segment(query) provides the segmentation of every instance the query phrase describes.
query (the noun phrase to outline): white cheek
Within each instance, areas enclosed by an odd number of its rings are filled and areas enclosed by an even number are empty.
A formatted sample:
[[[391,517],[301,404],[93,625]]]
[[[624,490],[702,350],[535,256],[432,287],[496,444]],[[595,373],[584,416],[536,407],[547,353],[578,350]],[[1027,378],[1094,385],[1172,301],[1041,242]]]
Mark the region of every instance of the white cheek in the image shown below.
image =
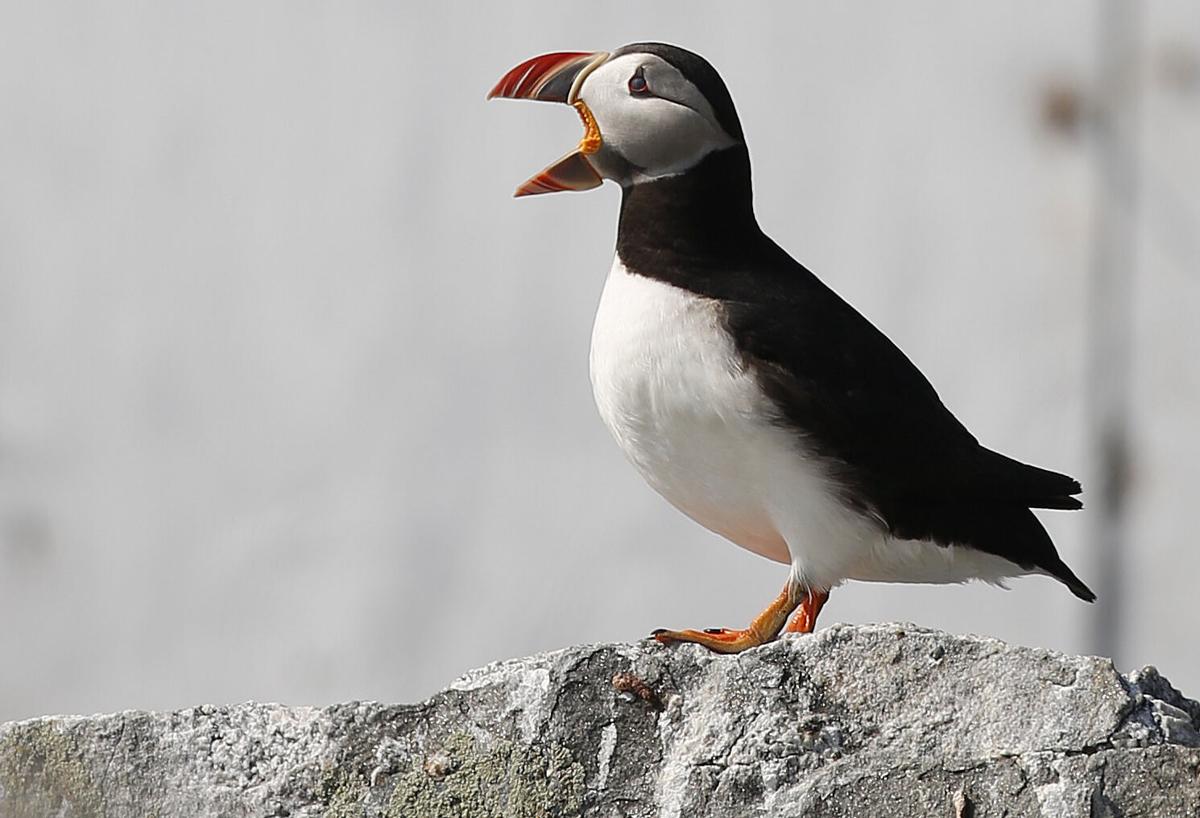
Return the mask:
[[[599,87],[581,95],[595,116],[605,145],[652,177],[680,172],[693,165],[709,152],[732,144],[732,140],[704,117],[690,108],[657,98],[634,98],[622,89]]]
[[[694,164],[707,153],[723,146],[720,136],[707,121],[690,109],[659,99],[638,100],[641,109],[638,116],[625,118],[613,139],[613,146],[634,164],[653,175],[677,173]]]

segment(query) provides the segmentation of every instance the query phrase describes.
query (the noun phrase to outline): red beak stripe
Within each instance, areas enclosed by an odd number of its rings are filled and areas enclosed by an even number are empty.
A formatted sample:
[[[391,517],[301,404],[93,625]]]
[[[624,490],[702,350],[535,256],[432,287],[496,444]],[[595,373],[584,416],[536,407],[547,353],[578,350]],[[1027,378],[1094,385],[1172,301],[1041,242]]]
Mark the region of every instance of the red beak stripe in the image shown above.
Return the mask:
[[[486,98],[491,99],[496,97],[557,102],[564,103],[574,101],[569,99],[574,81],[579,72],[599,56],[601,52],[554,52],[532,58],[521,63],[506,73],[492,89]]]

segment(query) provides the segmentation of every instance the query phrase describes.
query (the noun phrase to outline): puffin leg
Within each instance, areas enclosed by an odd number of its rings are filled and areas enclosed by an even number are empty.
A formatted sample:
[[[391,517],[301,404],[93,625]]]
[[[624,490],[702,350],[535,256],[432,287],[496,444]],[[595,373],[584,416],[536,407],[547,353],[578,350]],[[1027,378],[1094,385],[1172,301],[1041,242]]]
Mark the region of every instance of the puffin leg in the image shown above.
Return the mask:
[[[715,629],[697,630],[691,629],[679,631],[660,629],[653,632],[652,637],[664,645],[682,642],[694,642],[720,653],[737,653],[763,644],[775,638],[783,628],[789,615],[809,597],[789,582],[772,603],[754,619],[747,629]]]
[[[800,603],[795,615],[785,628],[786,632],[808,634],[813,632],[819,614],[829,597],[829,591],[820,591],[810,590]]]

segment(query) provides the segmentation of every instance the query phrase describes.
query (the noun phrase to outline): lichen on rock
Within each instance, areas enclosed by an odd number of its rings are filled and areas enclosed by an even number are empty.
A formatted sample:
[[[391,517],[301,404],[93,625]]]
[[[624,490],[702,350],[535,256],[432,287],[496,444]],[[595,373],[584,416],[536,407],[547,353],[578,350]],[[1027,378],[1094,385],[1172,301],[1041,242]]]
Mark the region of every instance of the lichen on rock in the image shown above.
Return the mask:
[[[578,815],[582,807],[585,788],[584,771],[567,748],[557,745],[544,748],[522,745],[506,739],[495,740],[490,747],[463,732],[450,735],[443,748],[434,748],[422,763],[416,763],[395,782],[386,813],[391,818],[426,815],[431,816],[471,815],[481,818],[532,818]]]
[[[64,731],[51,721],[28,722],[19,729],[4,732],[0,739],[0,813],[7,818],[39,818],[62,814],[64,810],[83,815],[101,815],[103,798],[85,758],[70,732]]]

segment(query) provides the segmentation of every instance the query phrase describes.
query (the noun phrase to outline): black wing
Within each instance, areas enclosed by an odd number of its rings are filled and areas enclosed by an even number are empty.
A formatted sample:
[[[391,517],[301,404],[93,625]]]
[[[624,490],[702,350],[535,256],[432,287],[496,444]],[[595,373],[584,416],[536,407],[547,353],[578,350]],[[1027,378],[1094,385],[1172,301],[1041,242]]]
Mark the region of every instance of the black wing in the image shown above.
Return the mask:
[[[1041,567],[1064,582],[1077,595],[1090,601],[1094,596],[1060,559],[1050,539],[1029,508],[1080,509],[1080,484],[1073,478],[1016,461],[983,447],[944,405],[927,379],[885,335],[799,264],[780,251],[768,286],[746,287],[722,300],[727,325],[741,354],[781,413],[781,422],[798,432],[807,447],[836,467],[850,501],[864,502],[897,537],[968,546],[1004,557],[1026,568]]]

